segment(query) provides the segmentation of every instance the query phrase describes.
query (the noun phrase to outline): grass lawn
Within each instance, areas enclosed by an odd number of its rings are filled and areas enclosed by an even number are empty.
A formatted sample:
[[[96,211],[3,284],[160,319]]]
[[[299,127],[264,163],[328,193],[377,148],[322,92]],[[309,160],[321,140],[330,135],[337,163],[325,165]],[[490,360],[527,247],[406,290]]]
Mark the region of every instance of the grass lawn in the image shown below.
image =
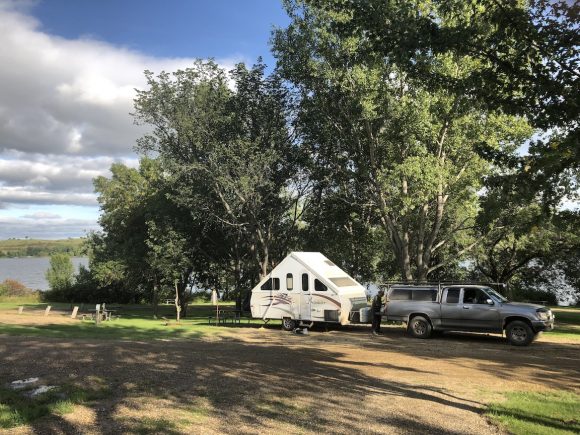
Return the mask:
[[[562,391],[556,391],[547,393],[532,393],[516,392],[507,394],[505,402],[493,404],[488,409],[487,414],[490,419],[513,435],[559,435],[580,433],[580,396],[576,394]]]
[[[555,316],[555,330],[544,333],[550,336],[566,338],[580,341],[580,308],[562,307],[550,307]]]
[[[159,317],[155,320],[151,306],[145,305],[109,305],[108,309],[114,309],[120,318],[110,321],[103,321],[98,327],[92,320],[46,323],[26,322],[27,316],[42,317],[47,304],[52,306],[52,312],[48,317],[53,316],[57,319],[66,319],[62,312],[72,312],[71,304],[65,303],[39,303],[25,304],[13,301],[0,303],[0,334],[62,338],[88,338],[122,340],[153,340],[186,338],[201,338],[218,334],[224,330],[208,323],[208,316],[214,316],[215,307],[207,303],[196,302],[188,307],[188,316],[183,318],[178,325],[175,318],[175,308],[170,305],[160,305],[159,310]],[[14,323],[2,322],[1,313],[8,313],[15,314],[19,306],[24,306],[24,313],[21,318],[22,322]],[[247,327],[251,326],[256,327],[263,324],[262,320],[242,318],[239,326]],[[224,304],[219,307],[233,307],[233,304]],[[281,323],[273,321],[269,323],[278,325]],[[84,312],[88,311],[88,307],[84,306]],[[226,326],[234,326],[228,322]],[[92,304],[90,308],[95,309]]]

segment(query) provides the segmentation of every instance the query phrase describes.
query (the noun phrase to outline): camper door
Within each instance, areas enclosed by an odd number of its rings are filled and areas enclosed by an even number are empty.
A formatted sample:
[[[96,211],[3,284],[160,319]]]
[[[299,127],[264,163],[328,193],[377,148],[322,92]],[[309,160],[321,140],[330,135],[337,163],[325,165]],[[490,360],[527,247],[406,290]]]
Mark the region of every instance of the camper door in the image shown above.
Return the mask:
[[[300,297],[300,320],[311,320],[311,305],[310,282],[310,277],[308,272],[304,270],[301,274],[301,290]]]

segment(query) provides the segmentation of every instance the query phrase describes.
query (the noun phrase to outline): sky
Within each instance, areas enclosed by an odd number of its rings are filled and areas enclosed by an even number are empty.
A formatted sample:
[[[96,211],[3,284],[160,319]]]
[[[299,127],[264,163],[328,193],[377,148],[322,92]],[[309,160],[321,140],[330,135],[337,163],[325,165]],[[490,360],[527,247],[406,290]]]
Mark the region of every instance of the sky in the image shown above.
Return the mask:
[[[137,138],[145,133],[145,127],[134,125],[131,114],[135,89],[145,89],[143,71],[147,69],[155,73],[189,67],[195,58],[211,58],[227,69],[239,62],[253,63],[260,55],[269,66],[274,63],[268,46],[272,26],[286,26],[288,20],[279,0],[25,0],[0,0],[0,239],[27,237],[53,239],[84,236],[88,231],[98,230],[99,207],[93,190],[92,179],[101,175],[108,176],[111,164],[118,161],[135,168],[139,159],[133,150]]]

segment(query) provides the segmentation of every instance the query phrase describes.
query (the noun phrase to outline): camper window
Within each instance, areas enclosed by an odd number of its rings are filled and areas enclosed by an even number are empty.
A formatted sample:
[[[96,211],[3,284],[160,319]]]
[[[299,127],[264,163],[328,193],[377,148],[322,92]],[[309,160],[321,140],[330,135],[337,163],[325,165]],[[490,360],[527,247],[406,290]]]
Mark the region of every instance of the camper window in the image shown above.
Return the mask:
[[[293,289],[293,276],[290,272],[286,277],[286,286],[288,291],[292,291]]]
[[[315,286],[315,291],[327,291],[327,286],[325,285],[317,279],[315,279],[315,283],[314,288]]]
[[[279,290],[280,288],[280,279],[278,278],[270,278],[261,286],[261,290]]]
[[[332,283],[339,287],[345,287],[356,286],[357,284],[355,281],[348,277],[337,277],[335,278],[329,278]]]
[[[309,277],[307,273],[303,273],[302,276],[302,290],[304,291],[308,291],[309,289]]]

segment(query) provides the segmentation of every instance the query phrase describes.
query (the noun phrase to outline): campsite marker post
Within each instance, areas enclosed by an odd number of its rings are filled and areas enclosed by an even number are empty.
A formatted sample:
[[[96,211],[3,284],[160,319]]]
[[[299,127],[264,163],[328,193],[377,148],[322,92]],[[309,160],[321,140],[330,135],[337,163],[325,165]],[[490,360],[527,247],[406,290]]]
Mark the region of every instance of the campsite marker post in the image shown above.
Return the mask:
[[[100,324],[100,320],[101,320],[100,316],[101,312],[100,314],[101,305],[100,304],[96,304],[96,309],[95,307],[96,313],[95,320],[95,324],[98,325]]]
[[[214,288],[214,290],[212,290],[212,298],[211,296],[212,305],[215,305],[216,307],[216,325],[219,325],[219,302],[217,294],[217,292]]]

